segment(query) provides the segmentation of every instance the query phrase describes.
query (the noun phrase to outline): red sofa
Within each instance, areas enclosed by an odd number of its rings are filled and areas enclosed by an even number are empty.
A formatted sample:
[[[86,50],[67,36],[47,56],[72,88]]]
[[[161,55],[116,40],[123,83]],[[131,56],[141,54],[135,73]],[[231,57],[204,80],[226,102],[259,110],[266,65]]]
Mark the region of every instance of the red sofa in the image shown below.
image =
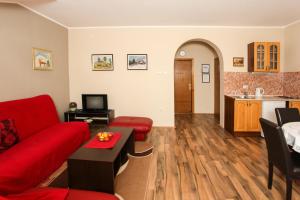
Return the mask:
[[[62,165],[63,162],[85,141],[91,136],[87,124],[83,122],[76,122],[60,123],[55,106],[50,96],[46,95],[42,95],[31,98],[4,102],[0,102],[0,120],[7,119],[13,119],[15,124],[20,141],[12,147],[0,154],[0,195],[14,194],[23,192],[38,185]]]
[[[0,196],[0,200],[120,200],[116,196],[104,193],[98,192],[79,190],[68,189],[50,188],[34,188],[36,189],[29,190],[24,192],[20,194],[16,194],[3,196]]]

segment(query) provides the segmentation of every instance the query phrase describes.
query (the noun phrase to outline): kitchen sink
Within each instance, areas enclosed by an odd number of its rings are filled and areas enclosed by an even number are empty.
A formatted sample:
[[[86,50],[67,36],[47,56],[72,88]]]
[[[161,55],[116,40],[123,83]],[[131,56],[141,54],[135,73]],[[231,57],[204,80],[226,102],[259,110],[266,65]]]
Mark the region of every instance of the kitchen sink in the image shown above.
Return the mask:
[[[247,99],[255,99],[257,97],[253,96],[245,96],[241,95],[243,96],[238,96],[238,98]]]
[[[244,99],[256,99],[256,97],[254,96],[247,96],[249,97],[244,97]]]
[[[256,99],[256,97],[254,96],[246,96],[248,97],[240,95],[235,95],[237,96],[233,96],[234,98],[247,99]]]

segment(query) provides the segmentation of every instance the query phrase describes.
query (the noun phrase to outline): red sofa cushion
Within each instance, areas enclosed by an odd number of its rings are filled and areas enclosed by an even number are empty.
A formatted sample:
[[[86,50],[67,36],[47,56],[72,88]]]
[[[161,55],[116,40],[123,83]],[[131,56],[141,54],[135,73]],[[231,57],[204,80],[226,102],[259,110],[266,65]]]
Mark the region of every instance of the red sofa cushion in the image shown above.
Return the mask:
[[[3,197],[6,200],[65,200],[69,192],[69,190],[68,189],[56,188],[35,188],[19,194],[10,195]]]
[[[115,196],[110,194],[98,192],[89,191],[79,190],[75,190],[71,189],[70,191],[69,189],[69,193],[66,199],[67,200],[120,200]]]
[[[24,140],[13,147],[0,154],[0,193],[4,194],[19,193],[35,186],[45,179],[61,166],[64,161],[89,137],[89,132],[88,125],[83,122],[70,122],[66,123],[59,123],[54,125],[47,129],[43,130],[27,139]]]
[[[0,200],[119,200],[116,196],[109,194],[98,192],[88,191],[68,189],[54,188],[36,188],[19,194],[11,195],[10,195],[3,197],[0,196]]]
[[[0,153],[11,147],[18,142],[19,139],[18,138],[16,127],[15,128],[14,121],[11,119],[3,119],[5,120],[0,120]]]
[[[59,123],[59,120],[55,106],[50,96],[46,95],[41,95],[35,97],[24,99],[2,102],[0,102],[0,119],[6,118],[10,118],[14,120],[19,136],[20,140],[25,139],[33,134],[49,127],[55,124]]]

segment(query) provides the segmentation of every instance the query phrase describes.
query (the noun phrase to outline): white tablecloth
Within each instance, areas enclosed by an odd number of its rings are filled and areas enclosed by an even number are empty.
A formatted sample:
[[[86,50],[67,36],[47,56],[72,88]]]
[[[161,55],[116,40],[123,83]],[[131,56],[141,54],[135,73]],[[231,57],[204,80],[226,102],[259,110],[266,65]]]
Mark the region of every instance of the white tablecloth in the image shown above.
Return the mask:
[[[282,126],[283,131],[288,145],[292,146],[292,147],[295,151],[300,153],[300,122],[289,122],[291,123],[287,123]]]

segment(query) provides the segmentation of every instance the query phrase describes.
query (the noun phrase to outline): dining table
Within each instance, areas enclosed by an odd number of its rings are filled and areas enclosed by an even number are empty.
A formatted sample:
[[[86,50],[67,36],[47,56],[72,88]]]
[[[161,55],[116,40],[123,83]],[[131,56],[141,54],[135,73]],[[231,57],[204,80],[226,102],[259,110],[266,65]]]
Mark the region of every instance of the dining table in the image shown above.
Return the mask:
[[[283,125],[282,124],[282,129],[285,137],[286,139],[287,144],[292,147],[293,150],[299,153],[300,153],[300,122],[290,122]]]

